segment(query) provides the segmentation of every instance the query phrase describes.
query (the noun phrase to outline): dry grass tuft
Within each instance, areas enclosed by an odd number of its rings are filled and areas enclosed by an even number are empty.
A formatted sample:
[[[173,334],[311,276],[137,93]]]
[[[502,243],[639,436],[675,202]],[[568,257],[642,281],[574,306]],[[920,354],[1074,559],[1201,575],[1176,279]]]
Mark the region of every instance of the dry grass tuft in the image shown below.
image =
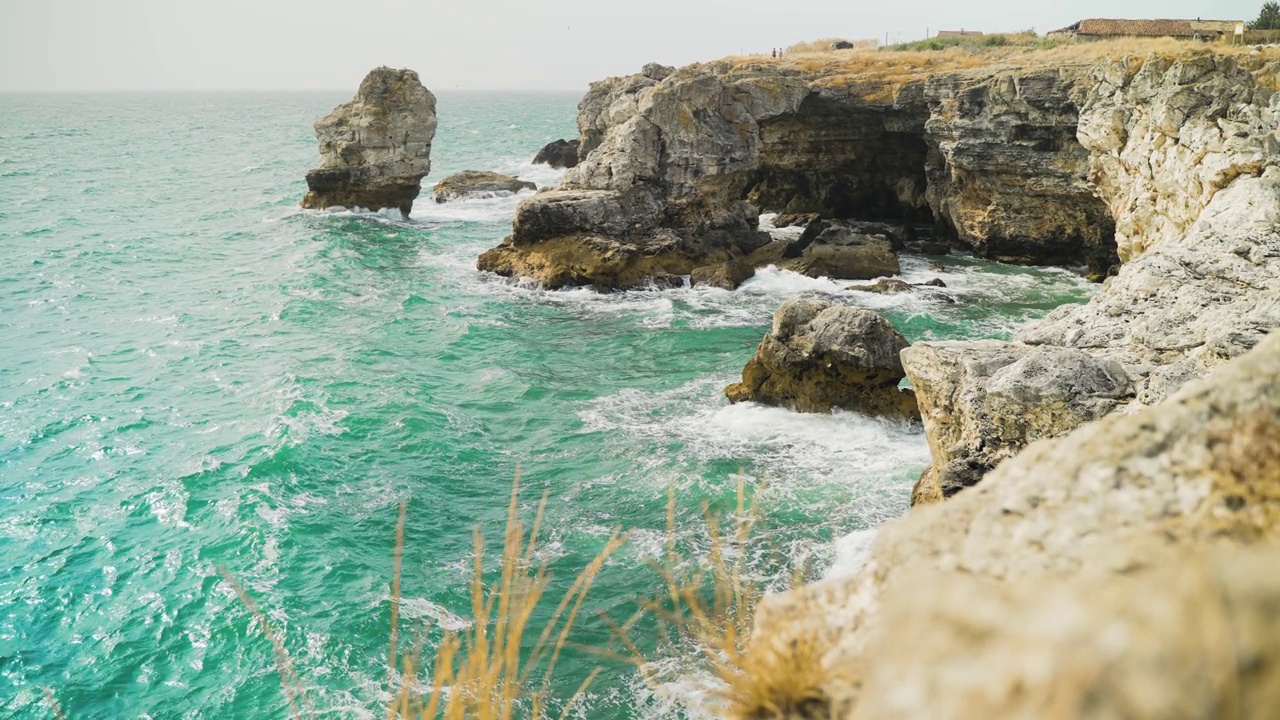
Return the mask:
[[[828,677],[822,663],[824,649],[815,637],[753,639],[756,611],[765,593],[765,584],[747,572],[747,550],[759,515],[753,501],[747,502],[744,482],[738,484],[733,526],[726,531],[720,518],[705,512],[711,546],[705,558],[692,560],[681,556],[677,548],[675,529],[676,505],[674,491],[668,491],[667,530],[664,562],[651,564],[664,580],[666,596],[652,601],[642,610],[658,620],[659,635],[671,644],[683,640],[699,649],[717,684],[709,692],[712,708],[727,717],[753,720],[772,718],[828,718],[830,703],[825,690]],[[646,656],[629,636],[638,618],[634,616],[624,624],[609,623],[628,654],[621,656],[636,666],[651,685],[659,685]]]
[[[813,41],[797,43],[785,49],[784,56],[795,54],[808,54],[873,50],[880,46],[880,42],[875,39],[846,40],[838,38],[826,38]],[[853,45],[853,48],[838,51],[833,49],[833,45],[838,42],[847,42]]]
[[[461,720],[510,720],[518,713],[533,720],[547,717],[551,683],[557,663],[589,590],[608,558],[626,542],[624,536],[616,529],[598,555],[576,578],[531,646],[525,648],[530,618],[541,603],[550,578],[545,560],[534,562],[548,496],[544,492],[531,527],[527,531],[518,511],[519,480],[517,476],[509,504],[498,587],[490,588],[483,582],[484,540],[479,527],[474,531],[474,573],[470,584],[471,626],[461,633],[446,632],[432,659],[428,691],[420,692],[421,646],[400,658],[401,687],[388,710],[387,719],[406,718]],[[598,673],[591,673],[562,707],[558,717],[566,718]],[[402,552],[403,535],[398,532],[396,555]],[[535,672],[542,678],[535,688]]]
[[[295,719],[304,717],[304,710],[307,717],[315,717],[315,712],[307,700],[304,687],[285,646],[283,637],[273,627],[252,598],[238,581],[226,568],[219,566],[217,570],[224,580],[231,587],[248,610],[264,635],[271,643],[273,650],[273,658],[282,682],[282,686],[289,708],[290,717]]]
[[[51,688],[44,688],[44,695],[45,701],[56,720],[66,720],[66,717],[55,697]]]
[[[1170,38],[1127,38],[1099,41],[1077,41],[1040,38],[1028,32],[975,38],[936,39],[876,49],[830,50],[828,39],[798,44],[780,61],[758,55],[729,57],[722,61],[731,69],[763,70],[769,67],[804,71],[820,75],[818,82],[825,86],[876,84],[889,99],[897,90],[883,91],[884,86],[898,86],[923,79],[935,73],[961,71],[992,66],[1027,69],[1090,65],[1100,60],[1154,55],[1169,58],[1213,53],[1237,57],[1250,57],[1257,62],[1280,59],[1280,49],[1264,47],[1256,57],[1254,45],[1236,46]]]
[[[531,638],[529,622],[541,604],[551,578],[546,560],[535,560],[548,497],[544,492],[528,530],[518,511],[519,481],[518,474],[509,501],[500,572],[497,587],[486,586],[484,571],[485,547],[483,534],[478,526],[474,532],[474,569],[470,584],[470,621],[467,631],[445,631],[431,658],[423,660],[425,628],[411,652],[400,650],[398,632],[406,504],[400,505],[393,556],[391,599],[390,668],[397,691],[387,710],[387,719],[414,718],[421,720],[511,720],[516,717],[538,720],[549,716],[550,686],[557,664],[588,593],[608,558],[626,542],[620,530],[615,530],[595,558],[575,579],[536,638]],[[275,630],[243,587],[226,569],[218,568],[221,575],[234,590],[271,643],[291,718],[316,717],[279,633]],[[563,703],[558,718],[567,718],[598,673],[591,673]],[[60,718],[60,712],[50,693],[48,700]]]

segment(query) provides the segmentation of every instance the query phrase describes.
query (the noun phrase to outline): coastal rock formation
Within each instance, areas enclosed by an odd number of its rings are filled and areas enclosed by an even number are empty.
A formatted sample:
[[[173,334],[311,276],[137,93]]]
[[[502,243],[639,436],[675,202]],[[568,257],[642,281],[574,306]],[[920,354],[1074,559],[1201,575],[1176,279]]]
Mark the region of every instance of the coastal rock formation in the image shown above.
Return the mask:
[[[1125,262],[1088,305],[1058,308],[1040,323],[1015,334],[1020,344],[976,343],[916,344],[902,360],[920,394],[934,463],[921,486],[936,481],[951,488],[942,471],[962,459],[965,483],[974,481],[1001,458],[1012,455],[1032,439],[1064,433],[1112,408],[1130,410],[1160,402],[1187,382],[1248,351],[1280,323],[1280,171],[1274,129],[1280,116],[1280,96],[1261,84],[1241,61],[1209,53],[1181,60],[1157,57],[1103,63],[1094,71],[1098,83],[1085,99],[1079,134],[1094,153],[1091,163],[1100,192],[1115,208]],[[1075,391],[1095,396],[1073,401],[1088,411],[1057,413],[1060,397],[1026,394],[1003,410],[1019,417],[1057,417],[1030,435],[990,428],[971,412],[952,412],[952,399],[985,394],[985,377],[970,368],[987,366],[993,355],[1020,356],[1028,344],[1047,352],[1085,352],[1105,364],[1120,363],[1133,388],[1117,396],[1118,384],[1080,385]]]
[[[744,282],[754,276],[755,272],[753,267],[746,261],[739,259],[713,265],[696,268],[690,273],[690,285],[696,287],[702,285],[706,285],[728,290],[735,290]]]
[[[896,223],[900,225],[934,224],[941,239],[952,239],[986,257],[1033,264],[1087,264],[1101,278],[1115,260],[1109,209],[1089,185],[1090,154],[1076,139],[1079,99],[1091,81],[1088,64],[1014,71],[995,66],[914,74],[905,82],[888,69],[845,72],[838,64],[811,69],[791,63],[724,61],[678,69],[648,65],[641,74],[594,83],[579,107],[580,163],[563,178],[560,197],[532,197],[525,204],[598,204],[602,192],[622,199],[637,194],[651,199],[657,215],[634,214],[615,219],[625,232],[602,232],[598,224],[566,222],[557,228],[558,246],[572,242],[579,253],[611,253],[614,244],[638,262],[687,275],[694,267],[750,255],[759,245],[759,210]],[[524,275],[539,262],[519,260],[519,254],[547,256],[546,250],[516,228],[505,244],[505,262],[482,261],[481,267],[502,274]],[[579,266],[599,264],[599,259],[562,256]],[[544,215],[542,208],[530,207],[519,212]]]
[[[891,234],[841,223],[831,223],[819,220],[809,225],[799,239],[785,248],[779,267],[812,277],[825,277],[833,279],[869,279],[898,274],[901,268],[895,250],[901,243]]]
[[[1132,396],[1130,380],[1120,362],[1099,359],[1080,350],[1063,348],[1037,348],[998,341],[967,341],[963,342],[923,342],[903,350],[902,361],[920,406],[934,465],[915,492],[917,501],[950,496],[976,483],[998,463],[1037,439],[1057,436],[1110,413]]]
[[[378,67],[365,77],[352,101],[339,106],[313,126],[320,145],[321,165],[307,173],[308,194],[302,200],[302,207],[312,209],[335,207],[369,209],[395,208],[408,215],[419,192],[421,179],[429,173],[431,145],[436,131],[436,98],[422,85],[415,71]]]
[[[542,148],[535,156],[532,161],[533,164],[546,164],[555,169],[572,168],[578,164],[580,139],[568,140],[560,139],[552,142]]]
[[[903,376],[899,355],[908,343],[885,319],[873,312],[828,300],[792,299],[783,304],[775,314],[772,327],[744,369],[742,382],[728,387],[725,391],[731,402],[751,401],[788,407],[803,412],[828,412],[838,408],[901,420],[915,418],[918,412],[912,392],[898,388]]]
[[[1093,572],[1067,580],[1001,583],[965,574],[923,571],[903,580],[884,596],[885,615],[866,652],[868,662],[854,718],[1037,718],[1045,720],[1189,720],[1208,717],[1269,718],[1280,705],[1280,625],[1275,618],[1280,601],[1280,579],[1272,570],[1280,564],[1280,551],[1272,548],[1241,552],[1171,553],[1158,564],[1143,566],[1121,576]],[[1123,562],[1122,551],[1101,557],[1098,564]]]
[[[855,678],[857,682],[829,682],[826,693],[842,717],[920,716],[920,703],[929,703],[930,716],[969,717],[960,704],[978,703],[974,717],[1001,716],[987,710],[1045,697],[1055,687],[1065,690],[1063,712],[1082,713],[1068,698],[1080,696],[1055,669],[1093,667],[1079,682],[1113,691],[1104,702],[1141,695],[1169,699],[1216,687],[1201,683],[1190,689],[1169,668],[1188,655],[1202,657],[1198,678],[1248,676],[1250,687],[1279,688],[1273,634],[1279,598],[1274,582],[1239,545],[1268,544],[1264,562],[1274,562],[1280,531],[1280,333],[1273,333],[1247,354],[1190,383],[1158,405],[1127,414],[1113,414],[1059,438],[1039,441],[1001,464],[979,484],[944,503],[917,508],[882,528],[861,571],[767,599],[757,615],[756,638],[775,644],[808,637],[822,644],[823,678]],[[1221,655],[1200,656],[1210,639],[1250,638]],[[1157,687],[1119,691],[1110,680],[1149,678]],[[884,651],[897,657],[884,673],[869,667],[886,661]],[[1240,601],[1225,612],[1219,590]],[[1105,677],[1107,668],[1127,668],[1136,674]],[[1203,552],[1226,553],[1230,560],[1201,560]],[[1082,638],[1087,626],[1093,638],[1113,638],[1106,646]],[[1165,717],[1157,703],[1150,712],[1125,717]],[[883,637],[892,637],[899,650],[885,651]],[[1030,628],[1049,616],[1056,620],[1036,631]],[[1146,608],[1150,622],[1136,618]],[[929,641],[917,633],[937,632]]]
[[[531,182],[489,171],[467,171],[457,173],[446,178],[435,185],[433,190],[436,203],[443,203],[468,197],[486,197],[515,194],[523,190],[537,190],[537,186]]]

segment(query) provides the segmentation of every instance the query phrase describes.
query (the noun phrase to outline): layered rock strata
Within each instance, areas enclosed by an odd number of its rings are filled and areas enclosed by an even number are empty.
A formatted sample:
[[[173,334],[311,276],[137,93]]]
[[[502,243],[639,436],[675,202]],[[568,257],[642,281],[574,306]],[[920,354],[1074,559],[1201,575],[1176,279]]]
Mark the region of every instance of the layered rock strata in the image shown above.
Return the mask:
[[[420,190],[420,180],[430,172],[430,153],[437,125],[435,96],[422,85],[415,71],[380,67],[365,76],[353,100],[337,107],[314,125],[322,161],[320,166],[308,172],[306,178],[309,190],[302,202],[303,208],[316,209],[337,207],[373,210],[395,208],[408,215]]]
[[[1087,65],[1014,71],[997,66],[932,73],[917,71],[908,79],[844,72],[837,66],[808,70],[797,65],[725,61],[674,70],[651,65],[640,74],[595,83],[579,107],[580,163],[566,174],[557,196],[532,197],[519,208],[513,233],[496,252],[481,257],[480,269],[541,279],[552,274],[546,262],[552,248],[579,269],[600,264],[599,255],[623,255],[660,273],[687,274],[697,267],[750,256],[762,243],[758,229],[759,210],[937,226],[938,233],[991,258],[1036,264],[1089,264],[1100,277],[1115,260],[1109,208],[1090,188],[1088,151],[1076,140],[1079,100],[1092,82]],[[590,209],[603,203],[622,213],[602,227]],[[585,284],[634,276],[637,283],[648,280],[643,272],[615,272]],[[553,216],[556,224],[534,221]]]
[[[783,304],[775,314],[772,327],[744,369],[741,382],[724,390],[731,402],[751,401],[787,407],[802,412],[828,412],[838,408],[899,420],[912,420],[918,415],[913,393],[898,387],[904,375],[898,355],[908,344],[889,322],[873,312],[829,300],[793,299]]]
[[[1129,411],[1161,401],[1189,381],[1246,352],[1280,323],[1280,172],[1276,128],[1280,118],[1280,96],[1263,83],[1270,66],[1207,53],[1180,59],[1157,57],[1104,62],[1092,71],[1094,83],[1082,106],[1079,135],[1091,154],[1091,176],[1115,212],[1124,264],[1089,304],[1056,309],[1045,321],[1016,333],[1014,342],[917,343],[903,358],[904,367],[918,393],[934,462],[915,493],[918,500],[937,498],[976,481],[1000,459],[1013,455],[1034,438],[1057,436],[1112,410]],[[1045,386],[1046,379],[1016,378],[995,396],[1017,399],[1001,409],[1018,417],[1023,429],[997,428],[979,398],[990,395],[992,374],[1031,352],[1074,357],[1082,362],[1056,366],[1050,384],[1072,389],[1070,398]],[[1098,383],[1100,366],[1113,381]]]
[[[444,179],[435,185],[433,189],[434,198],[438,204],[469,197],[486,197],[515,194],[525,190],[537,190],[536,183],[519,180],[518,178],[488,171],[462,171]]]

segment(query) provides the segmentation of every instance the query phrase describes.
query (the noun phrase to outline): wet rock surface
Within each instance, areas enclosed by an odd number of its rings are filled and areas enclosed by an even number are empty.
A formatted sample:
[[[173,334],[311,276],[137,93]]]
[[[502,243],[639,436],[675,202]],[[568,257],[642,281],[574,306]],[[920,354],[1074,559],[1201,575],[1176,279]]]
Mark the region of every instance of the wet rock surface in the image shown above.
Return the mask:
[[[552,142],[542,148],[532,159],[532,164],[545,164],[557,169],[571,168],[577,165],[579,158],[579,149],[580,143],[579,139],[568,140],[560,139]]]
[[[446,178],[435,185],[433,189],[434,198],[438,204],[471,197],[491,197],[499,195],[510,195],[526,190],[537,190],[536,183],[519,180],[518,178],[487,171],[472,171],[468,170],[457,173]]]
[[[892,325],[874,312],[828,300],[796,299],[784,303],[774,315],[773,325],[744,369],[742,382],[725,388],[731,402],[751,401],[787,407],[803,412],[827,412],[839,408],[897,420],[913,420],[918,413],[912,392],[898,388],[903,375],[899,354],[908,344]]]

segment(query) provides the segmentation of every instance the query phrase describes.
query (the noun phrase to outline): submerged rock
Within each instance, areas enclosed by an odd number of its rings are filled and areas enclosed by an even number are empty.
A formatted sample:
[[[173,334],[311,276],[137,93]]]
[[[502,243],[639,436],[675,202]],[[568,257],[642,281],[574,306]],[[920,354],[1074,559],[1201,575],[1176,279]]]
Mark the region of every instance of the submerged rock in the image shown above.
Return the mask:
[[[320,209],[332,207],[361,208],[375,211],[385,208],[395,208],[408,215],[420,190],[420,180],[430,172],[430,152],[437,125],[435,96],[422,85],[415,71],[378,67],[365,77],[352,101],[339,106],[313,126],[320,145],[321,165],[306,174],[309,191],[302,201],[303,208]]]
[[[744,282],[754,276],[755,271],[751,264],[740,259],[717,264],[695,268],[690,275],[690,282],[692,286],[707,285],[727,290],[735,290]]]
[[[775,314],[772,327],[744,369],[742,382],[728,387],[725,391],[731,402],[750,401],[787,407],[803,412],[828,412],[838,408],[900,420],[913,419],[919,415],[912,392],[898,388],[904,375],[898,353],[909,345],[890,323],[873,312],[828,300],[792,299],[783,304]]]
[[[568,140],[560,139],[552,142],[542,148],[535,156],[532,161],[533,164],[546,164],[553,168],[559,169],[576,167],[579,159],[579,139]]]
[[[479,197],[514,194],[524,190],[537,190],[537,186],[532,182],[520,180],[514,177],[487,171],[473,171],[467,170],[454,174],[437,183],[433,189],[435,201],[441,203],[468,197]]]

